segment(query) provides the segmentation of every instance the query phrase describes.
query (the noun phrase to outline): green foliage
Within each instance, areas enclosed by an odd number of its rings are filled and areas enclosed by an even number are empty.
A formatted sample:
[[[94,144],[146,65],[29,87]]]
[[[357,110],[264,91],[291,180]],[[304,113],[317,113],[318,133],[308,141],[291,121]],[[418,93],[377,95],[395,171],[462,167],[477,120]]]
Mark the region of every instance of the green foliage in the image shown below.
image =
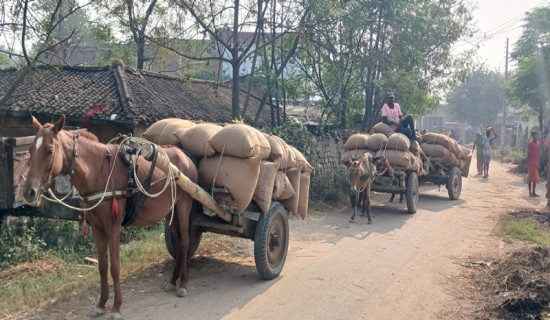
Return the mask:
[[[316,202],[320,202],[328,204],[337,204],[346,200],[349,194],[350,185],[349,184],[348,172],[345,167],[341,166],[334,174],[326,171],[316,171],[312,174],[310,186],[310,199]]]
[[[500,217],[499,222],[500,231],[504,234],[515,239],[550,246],[550,233],[546,232],[541,226],[533,220],[528,218],[524,219],[516,219],[509,215],[505,214]]]
[[[498,113],[502,111],[503,92],[504,78],[502,74],[481,68],[473,72],[471,78],[457,87],[451,89],[446,97],[451,112],[454,120],[470,124],[474,127],[481,127],[494,124],[496,120]]]
[[[80,232],[79,223],[72,221],[56,220],[44,218],[23,218],[7,217],[2,223],[0,233],[0,268],[19,263],[26,262],[42,258],[49,253],[52,253],[56,256],[65,260],[74,260],[95,252],[92,236],[83,237]]]

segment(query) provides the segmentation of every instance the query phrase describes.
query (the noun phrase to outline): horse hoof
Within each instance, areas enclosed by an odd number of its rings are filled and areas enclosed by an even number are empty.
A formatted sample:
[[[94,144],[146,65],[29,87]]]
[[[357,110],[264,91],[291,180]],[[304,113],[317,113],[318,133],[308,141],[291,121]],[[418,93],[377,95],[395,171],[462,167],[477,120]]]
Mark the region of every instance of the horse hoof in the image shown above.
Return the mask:
[[[114,312],[110,314],[110,316],[109,320],[120,320],[121,318],[121,314],[119,313]]]
[[[172,292],[176,290],[176,289],[175,285],[171,284],[172,283],[169,283],[165,284],[164,288],[165,292]]]
[[[187,289],[183,288],[179,288],[177,291],[176,295],[179,297],[185,297],[187,293]]]
[[[369,218],[368,220],[368,224],[372,224],[372,219]]]
[[[105,310],[97,307],[94,307],[91,312],[90,315],[92,317],[96,318],[102,316],[105,312]]]
[[[349,222],[350,223],[354,223],[354,219],[350,219]]]

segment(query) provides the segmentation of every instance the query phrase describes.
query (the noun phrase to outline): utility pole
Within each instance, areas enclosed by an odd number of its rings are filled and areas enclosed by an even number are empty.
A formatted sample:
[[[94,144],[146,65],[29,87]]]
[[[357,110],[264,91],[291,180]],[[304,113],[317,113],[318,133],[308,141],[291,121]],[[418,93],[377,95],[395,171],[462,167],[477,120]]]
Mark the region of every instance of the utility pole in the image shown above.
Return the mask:
[[[502,124],[501,128],[500,147],[500,151],[502,155],[504,151],[505,142],[506,138],[506,129],[507,107],[506,100],[504,96],[504,94],[502,98],[503,109]],[[509,42],[509,38],[507,38],[506,41],[506,48],[505,69],[505,84],[508,79],[508,54]]]

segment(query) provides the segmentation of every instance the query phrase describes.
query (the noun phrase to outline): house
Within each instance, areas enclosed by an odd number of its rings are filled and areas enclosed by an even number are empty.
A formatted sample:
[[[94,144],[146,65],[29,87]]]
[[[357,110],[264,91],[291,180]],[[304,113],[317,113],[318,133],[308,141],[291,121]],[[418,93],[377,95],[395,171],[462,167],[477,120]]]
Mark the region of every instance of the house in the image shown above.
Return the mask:
[[[68,126],[87,127],[98,136],[101,141],[107,141],[119,134],[131,134],[138,137],[152,123],[165,118],[177,118],[216,123],[228,123],[233,121],[231,110],[231,87],[203,80],[188,79],[184,81],[177,78],[125,67],[120,59],[114,59],[113,65],[105,67],[59,67],[41,66],[34,68],[0,109],[0,135],[9,136],[14,134],[14,130],[22,126],[31,126],[31,114],[42,122],[50,122],[56,120],[61,114],[65,114]],[[5,94],[21,72],[16,69],[0,70],[0,96]],[[252,123],[259,106],[259,100],[254,97],[249,102],[244,122]],[[259,126],[271,126],[269,107],[265,107],[260,117]],[[241,91],[240,102],[245,103],[246,93]]]

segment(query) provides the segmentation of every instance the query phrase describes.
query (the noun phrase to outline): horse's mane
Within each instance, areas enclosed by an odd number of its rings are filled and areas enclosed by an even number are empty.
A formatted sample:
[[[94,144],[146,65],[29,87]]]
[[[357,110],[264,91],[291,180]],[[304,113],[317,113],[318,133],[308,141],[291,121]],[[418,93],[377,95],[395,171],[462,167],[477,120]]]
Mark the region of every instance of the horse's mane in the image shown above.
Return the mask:
[[[95,142],[99,142],[99,140],[96,135],[86,129],[76,129],[76,130],[69,131],[74,134],[74,133],[78,134],[82,137]]]

